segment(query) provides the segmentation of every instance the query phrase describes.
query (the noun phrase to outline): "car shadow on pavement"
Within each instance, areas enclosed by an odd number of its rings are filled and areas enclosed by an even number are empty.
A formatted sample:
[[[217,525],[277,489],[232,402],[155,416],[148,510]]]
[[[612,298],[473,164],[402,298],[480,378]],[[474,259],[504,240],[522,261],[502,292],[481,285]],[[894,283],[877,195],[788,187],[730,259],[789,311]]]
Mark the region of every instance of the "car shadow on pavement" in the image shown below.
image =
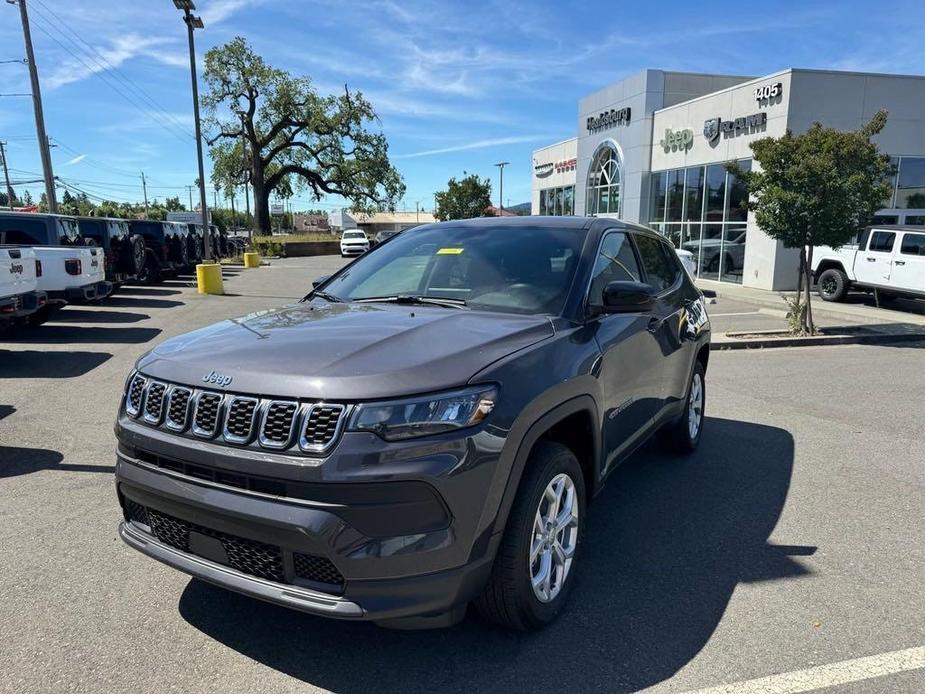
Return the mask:
[[[81,376],[103,364],[113,356],[111,353],[103,352],[69,351],[10,350],[0,349],[0,378],[19,379],[54,378],[66,379]]]
[[[154,308],[172,308],[185,305],[185,302],[166,299],[125,296],[117,296],[108,298],[104,305],[108,308],[137,308],[141,309]]]
[[[151,318],[148,314],[123,311],[89,310],[68,307],[55,313],[51,319],[54,323],[135,323]]]
[[[69,465],[61,465],[64,457],[60,452],[46,449],[10,447],[0,446],[0,479],[29,474],[43,470],[54,470],[76,472],[114,473],[114,466],[77,464]]]
[[[158,328],[128,327],[94,327],[46,324],[34,330],[17,331],[11,335],[10,341],[20,344],[86,344],[90,343],[105,344],[125,344],[144,343],[150,341],[162,331]]]
[[[146,296],[169,296],[178,295],[182,293],[178,290],[167,289],[144,286],[138,286],[126,285],[119,288],[113,292],[113,296],[131,295]]]
[[[394,632],[368,624],[325,620],[247,598],[192,579],[178,602],[180,614],[191,625],[244,655],[312,685],[340,692],[397,691],[539,691],[551,685],[571,691],[635,691],[668,679],[698,654],[719,624],[735,587],[741,582],[772,580],[809,573],[795,556],[813,554],[815,547],[773,546],[767,541],[781,514],[789,489],[794,458],[793,436],[780,428],[709,417],[699,452],[688,458],[671,457],[650,443],[617,470],[589,510],[583,552],[575,589],[558,621],[537,634],[510,633],[488,625],[471,612],[462,624],[444,631]]]

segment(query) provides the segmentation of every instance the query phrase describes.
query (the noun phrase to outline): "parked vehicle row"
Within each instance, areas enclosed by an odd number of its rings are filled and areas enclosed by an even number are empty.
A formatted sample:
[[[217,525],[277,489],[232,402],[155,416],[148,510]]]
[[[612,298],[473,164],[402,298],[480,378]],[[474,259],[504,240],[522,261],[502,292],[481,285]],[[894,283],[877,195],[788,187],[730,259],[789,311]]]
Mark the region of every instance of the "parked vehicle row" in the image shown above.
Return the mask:
[[[205,257],[205,236],[202,225],[148,220],[130,220],[0,211],[0,329],[13,324],[36,326],[46,322],[52,314],[69,303],[90,303],[104,300],[117,287],[126,282],[156,284],[165,278],[188,271]],[[217,227],[210,227],[212,258],[227,256],[235,247]]]

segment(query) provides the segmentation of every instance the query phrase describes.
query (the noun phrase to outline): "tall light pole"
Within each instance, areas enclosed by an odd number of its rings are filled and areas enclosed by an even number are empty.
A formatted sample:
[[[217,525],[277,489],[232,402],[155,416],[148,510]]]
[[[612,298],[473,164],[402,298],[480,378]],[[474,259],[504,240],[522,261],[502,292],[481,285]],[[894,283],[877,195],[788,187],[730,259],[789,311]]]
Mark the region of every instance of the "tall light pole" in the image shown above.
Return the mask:
[[[175,7],[184,12],[184,22],[187,24],[190,60],[197,154],[199,177],[199,186],[201,210],[201,220],[204,236],[204,260],[210,262],[212,253],[206,196],[202,147],[199,103],[194,38],[194,30],[205,28],[201,18],[192,14],[195,6],[192,0],[174,0]]]
[[[53,171],[49,146],[45,128],[39,80],[33,49],[26,0],[6,0],[10,4],[19,4],[26,55],[26,59],[29,69],[37,139],[40,150],[40,156],[43,169],[47,204],[50,213],[57,213],[57,204]]]
[[[13,211],[13,190],[11,186],[9,176],[4,146],[6,144],[4,141],[0,141],[0,165],[2,165],[6,187],[9,211]]]
[[[495,164],[495,166],[499,167],[500,172],[499,195],[499,216],[503,216],[504,209],[503,202],[503,172],[504,166],[508,165],[510,162],[506,161],[502,161]]]

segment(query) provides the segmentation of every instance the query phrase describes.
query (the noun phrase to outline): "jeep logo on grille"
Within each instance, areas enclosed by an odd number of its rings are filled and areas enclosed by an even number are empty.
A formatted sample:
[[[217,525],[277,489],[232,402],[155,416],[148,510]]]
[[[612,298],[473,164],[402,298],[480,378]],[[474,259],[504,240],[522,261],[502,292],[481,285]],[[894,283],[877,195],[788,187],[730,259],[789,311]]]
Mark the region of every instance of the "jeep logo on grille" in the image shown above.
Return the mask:
[[[224,375],[213,370],[202,378],[202,382],[214,384],[224,387],[228,386],[232,381],[234,377]]]

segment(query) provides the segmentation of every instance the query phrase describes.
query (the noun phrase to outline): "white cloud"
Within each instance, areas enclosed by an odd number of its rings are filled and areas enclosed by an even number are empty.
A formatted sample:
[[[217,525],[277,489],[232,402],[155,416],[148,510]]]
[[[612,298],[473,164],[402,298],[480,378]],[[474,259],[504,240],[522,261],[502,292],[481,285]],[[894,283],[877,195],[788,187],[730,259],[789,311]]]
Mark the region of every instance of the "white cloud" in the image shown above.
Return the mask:
[[[405,159],[429,156],[469,150],[489,148],[499,146],[548,140],[552,138],[548,135],[526,135],[524,136],[513,136],[497,138],[484,139],[446,147],[393,156],[394,159]]]
[[[87,154],[81,154],[76,156],[70,160],[65,163],[65,166],[68,166],[76,164],[86,158]]]

